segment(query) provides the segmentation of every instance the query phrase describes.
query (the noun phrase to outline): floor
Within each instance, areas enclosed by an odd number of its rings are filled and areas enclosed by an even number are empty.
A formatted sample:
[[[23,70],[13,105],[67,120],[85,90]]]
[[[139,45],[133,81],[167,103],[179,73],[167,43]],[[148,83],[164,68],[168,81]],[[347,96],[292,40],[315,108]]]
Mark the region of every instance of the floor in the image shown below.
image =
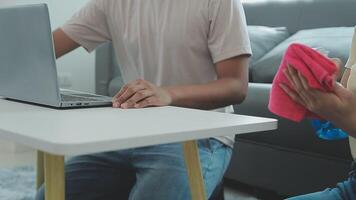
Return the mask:
[[[29,165],[35,165],[36,161],[36,151],[32,149],[20,145],[16,145],[10,142],[4,141],[5,140],[0,140],[0,168],[7,167],[5,168],[13,167]],[[224,192],[225,196],[225,200],[265,200],[263,199],[257,198],[245,191],[240,191],[242,190],[236,189],[233,185],[229,184],[228,183],[225,187],[225,191]]]

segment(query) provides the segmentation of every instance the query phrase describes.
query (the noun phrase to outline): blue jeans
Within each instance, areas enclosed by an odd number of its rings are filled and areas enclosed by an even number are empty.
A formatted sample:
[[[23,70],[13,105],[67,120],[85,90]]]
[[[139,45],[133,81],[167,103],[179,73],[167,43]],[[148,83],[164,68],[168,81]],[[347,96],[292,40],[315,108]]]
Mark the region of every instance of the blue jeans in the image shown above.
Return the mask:
[[[329,188],[323,191],[304,195],[295,197],[288,199],[289,200],[356,200],[356,163],[354,163],[353,170],[350,174],[350,178],[346,181],[336,184],[338,185],[334,188]]]
[[[189,200],[191,195],[185,165],[182,147],[181,143],[173,143],[132,149],[89,155],[74,157],[66,163],[66,200],[116,200],[120,199],[141,200]],[[231,148],[214,139],[198,140],[198,142],[202,171],[206,189],[207,196],[211,195],[216,186],[221,180],[230,160],[232,152]],[[36,198],[38,200],[44,200],[44,190],[43,185],[38,192]]]

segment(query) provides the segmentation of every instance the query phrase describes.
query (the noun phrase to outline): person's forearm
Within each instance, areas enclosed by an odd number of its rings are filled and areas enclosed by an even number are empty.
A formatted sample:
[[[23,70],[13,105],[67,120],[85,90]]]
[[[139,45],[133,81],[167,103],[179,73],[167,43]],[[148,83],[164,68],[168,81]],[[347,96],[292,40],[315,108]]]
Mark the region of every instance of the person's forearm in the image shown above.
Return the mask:
[[[172,96],[172,105],[176,106],[185,107],[204,109],[215,109],[234,104],[239,104],[245,99],[247,91],[248,86],[247,82],[242,81],[238,79],[230,78],[224,78],[206,84],[198,85],[186,86],[182,86],[172,87],[166,88]]]
[[[53,36],[55,52],[56,58],[59,58],[64,55],[79,47],[80,45],[67,36],[61,29],[58,29],[53,32]]]
[[[342,117],[340,124],[341,124],[340,127],[347,132],[348,132],[349,135],[356,138],[356,112],[352,112],[349,117],[350,121],[349,119],[348,121],[346,117]],[[347,87],[347,83],[350,76],[351,70],[352,69],[346,68],[343,75],[341,80],[341,84],[345,87]]]
[[[356,138],[356,113],[355,111],[352,115],[350,122],[347,125],[347,129],[344,130],[349,134],[349,136]]]
[[[337,127],[343,130],[349,134],[349,136],[355,137],[356,139],[356,111],[352,111],[348,113],[341,113],[333,119],[330,119],[336,126]]]

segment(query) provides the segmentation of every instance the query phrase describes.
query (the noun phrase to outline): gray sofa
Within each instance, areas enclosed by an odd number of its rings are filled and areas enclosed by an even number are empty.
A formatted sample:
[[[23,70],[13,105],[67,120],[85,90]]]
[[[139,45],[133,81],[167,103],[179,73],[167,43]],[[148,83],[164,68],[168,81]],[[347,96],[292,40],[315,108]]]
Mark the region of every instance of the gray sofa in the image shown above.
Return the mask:
[[[354,9],[356,5],[356,0],[284,0],[248,1],[244,4],[254,56],[252,58],[250,64],[250,80],[249,93],[245,102],[240,105],[235,105],[235,113],[278,118],[269,112],[267,108],[271,83],[277,70],[284,51],[290,43],[297,42],[303,43],[313,47],[322,47],[330,52],[330,57],[338,57],[346,62],[353,32],[353,27],[356,23],[356,13]],[[350,166],[351,158],[347,140],[329,142],[318,139],[315,135],[308,120],[298,124],[279,118],[279,130],[248,134],[236,137],[236,143],[232,160],[225,177],[230,182],[251,186],[274,192],[283,196],[289,196],[318,190],[333,185],[337,182],[346,178]],[[113,96],[123,84],[110,44],[100,47],[96,52],[96,93]]]

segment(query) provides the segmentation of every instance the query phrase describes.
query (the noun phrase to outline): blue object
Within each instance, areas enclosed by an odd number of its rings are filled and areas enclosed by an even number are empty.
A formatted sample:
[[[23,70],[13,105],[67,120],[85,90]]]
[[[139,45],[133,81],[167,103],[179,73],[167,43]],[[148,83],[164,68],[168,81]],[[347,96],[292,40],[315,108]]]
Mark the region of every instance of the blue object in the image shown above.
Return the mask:
[[[329,121],[325,121],[314,119],[312,120],[312,124],[315,130],[316,130],[316,134],[320,137],[319,138],[326,140],[335,140],[344,139],[348,137],[348,134],[339,128],[337,128]]]

